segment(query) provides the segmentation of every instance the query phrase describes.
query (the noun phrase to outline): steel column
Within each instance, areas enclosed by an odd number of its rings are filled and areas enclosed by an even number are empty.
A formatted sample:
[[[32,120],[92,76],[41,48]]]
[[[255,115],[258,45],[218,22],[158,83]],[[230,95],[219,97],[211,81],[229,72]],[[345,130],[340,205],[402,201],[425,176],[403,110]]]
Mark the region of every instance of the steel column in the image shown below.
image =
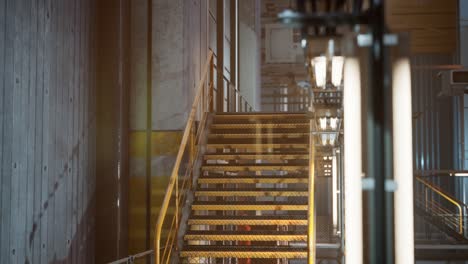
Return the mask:
[[[393,245],[392,240],[392,232],[390,228],[392,224],[393,208],[390,195],[387,195],[385,188],[385,180],[392,178],[392,134],[391,124],[392,120],[391,116],[392,110],[391,93],[391,89],[385,65],[386,64],[384,40],[385,28],[385,19],[384,4],[382,0],[372,0],[371,5],[372,10],[371,25],[373,42],[370,52],[370,85],[367,92],[367,105],[368,109],[367,116],[367,155],[368,159],[367,170],[367,176],[375,181],[374,188],[369,192],[368,213],[368,218],[369,222],[368,229],[368,263],[393,263],[393,256],[391,249]]]

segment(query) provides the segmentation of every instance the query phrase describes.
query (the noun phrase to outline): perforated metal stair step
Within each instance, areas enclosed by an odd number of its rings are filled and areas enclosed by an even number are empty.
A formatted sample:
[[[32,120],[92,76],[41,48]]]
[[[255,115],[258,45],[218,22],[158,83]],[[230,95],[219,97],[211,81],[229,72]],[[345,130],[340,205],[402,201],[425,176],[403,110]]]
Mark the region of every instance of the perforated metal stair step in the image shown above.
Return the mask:
[[[226,133],[224,134],[220,133],[218,134],[211,134],[207,137],[210,139],[240,139],[251,138],[255,139],[264,138],[273,138],[277,139],[278,138],[282,139],[299,138],[307,138],[309,137],[309,133],[259,133]]]
[[[307,122],[301,122],[299,123],[261,123],[243,124],[245,123],[237,124],[226,123],[220,124],[212,124],[211,127],[213,129],[265,129],[280,128],[278,129],[285,128],[293,129],[298,128],[309,128],[309,123]]]
[[[290,214],[286,215],[278,215],[244,216],[199,216],[193,215],[188,221],[188,225],[249,225],[254,226],[277,225],[284,225],[282,226],[291,225],[307,225],[307,218],[306,214],[298,215],[293,215]]]
[[[208,231],[204,230],[202,231],[187,231],[186,235],[184,236],[184,240],[211,241],[298,241],[305,242],[307,239],[307,231],[275,231],[277,230],[269,231]]]
[[[468,244],[468,239],[463,235],[454,230],[452,226],[449,225],[445,222],[439,217],[434,217],[431,213],[431,212],[426,211],[423,207],[416,203],[414,209],[415,213],[421,216],[426,221],[432,225],[436,228],[444,233],[450,237],[454,238],[457,242],[457,243],[464,244]]]
[[[280,134],[305,133],[309,133],[310,131],[309,125],[304,125],[299,127],[282,128],[272,127],[274,128],[249,127],[251,128],[245,127],[239,127],[235,128],[231,127],[227,128],[211,128],[211,133],[214,134]]]
[[[278,202],[279,201],[271,202],[250,202],[228,201],[194,201],[192,205],[192,210],[197,211],[249,211],[253,210],[264,211],[304,211],[308,209],[307,203],[298,201]]]
[[[292,154],[274,153],[270,153],[264,152],[266,153],[238,153],[230,154],[232,153],[209,154],[205,154],[204,157],[205,160],[297,160],[301,159],[305,160],[309,158],[309,154],[305,152]]]
[[[283,247],[245,246],[236,245],[234,246],[186,246],[181,252],[181,257],[201,257],[224,258],[251,258],[276,259],[280,258],[295,259],[307,258],[307,248],[288,247],[284,246]]]
[[[206,165],[202,166],[202,171],[304,171],[308,170],[308,165],[304,164],[305,165],[299,165],[277,164],[234,164],[224,165],[216,164],[214,165]]]
[[[241,188],[201,188],[196,191],[195,194],[196,197],[201,197],[205,196],[214,197],[235,197],[270,196],[276,196],[293,197],[308,196],[308,189],[280,188],[265,188],[251,188],[247,189]]]
[[[217,116],[213,118],[213,122],[214,124],[233,123],[293,123],[291,122],[300,123],[307,123],[310,121],[304,116],[286,116],[278,117],[274,118],[276,117],[272,115],[270,116],[264,116],[263,118],[253,117],[237,117],[223,118],[217,117]]]
[[[244,143],[246,144],[238,143],[208,143],[206,148],[213,149],[281,149],[279,148],[286,149],[308,149],[310,144],[306,143],[263,143],[265,144],[259,143],[261,144],[253,143]]]
[[[307,117],[306,113],[302,112],[295,112],[297,113],[291,112],[287,113],[287,112],[280,113],[274,112],[257,112],[253,113],[225,113],[213,115],[215,119],[228,119],[226,120],[233,119],[261,119],[259,120],[266,119],[280,119],[301,118],[307,118]]]
[[[259,139],[253,138],[237,138],[233,139],[209,139],[207,143],[210,144],[308,144],[309,142],[309,138],[257,138]]]
[[[274,184],[285,183],[308,183],[308,176],[301,176],[303,177],[295,176],[230,176],[221,177],[217,176],[204,176],[199,178],[198,181],[199,184],[245,184],[268,183]]]

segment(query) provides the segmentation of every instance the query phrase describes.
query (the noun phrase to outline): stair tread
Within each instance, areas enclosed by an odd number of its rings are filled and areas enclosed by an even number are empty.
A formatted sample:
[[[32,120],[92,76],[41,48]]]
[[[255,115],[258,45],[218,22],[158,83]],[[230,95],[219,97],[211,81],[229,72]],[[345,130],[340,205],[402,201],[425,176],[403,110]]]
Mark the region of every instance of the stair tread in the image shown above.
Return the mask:
[[[302,164],[288,163],[244,163],[224,164],[220,163],[216,164],[217,163],[209,164],[204,164],[203,167],[228,167],[237,166],[244,167],[248,166],[257,167],[262,167],[281,166],[290,166],[299,167],[308,166],[308,163],[302,162]]]
[[[302,218],[287,217],[283,218],[267,218],[264,216],[261,218],[253,218],[246,216],[236,217],[230,216],[227,218],[215,218],[217,217],[201,219],[192,217],[188,221],[188,225],[212,225],[216,226],[225,225],[239,225],[262,226],[273,226],[277,225],[286,226],[306,226],[308,223],[308,221],[305,213]]]
[[[206,250],[213,251],[227,251],[225,250],[234,251],[288,251],[303,252],[308,250],[304,247],[278,246],[243,246],[239,245],[227,246],[221,246],[215,245],[211,246],[201,245],[186,245],[182,251],[202,251]]]
[[[309,144],[309,138],[304,137],[298,138],[262,138],[258,137],[260,138],[212,138],[208,139],[208,144],[223,144],[221,143],[228,144],[232,143],[239,144],[285,144],[294,143],[305,144]]]
[[[253,133],[214,133],[209,135],[208,137],[209,139],[218,138],[271,138],[281,138],[300,137],[309,137],[309,133],[283,133],[285,132],[279,133],[259,133],[255,132]]]
[[[307,202],[297,201],[257,201],[253,202],[247,201],[195,201],[194,200],[193,205],[217,205],[221,204],[234,205],[307,205]]]
[[[308,165],[299,165],[277,164],[245,165],[239,164],[227,164],[225,165],[221,164],[208,165],[202,165],[202,171],[257,171],[264,170],[287,171],[308,170]]]
[[[227,246],[219,246],[191,245],[189,246],[185,246],[181,253],[181,257],[207,257],[224,258],[228,257],[241,258],[256,258],[260,259],[277,258],[287,258],[292,259],[307,258],[307,247],[277,246],[258,246],[254,245],[244,246],[239,245]]]
[[[281,183],[304,183],[308,182],[308,176],[304,176],[300,177],[296,176],[259,176],[226,176],[222,177],[218,176],[205,176],[199,177],[198,182],[202,184],[203,183],[213,183],[217,182],[224,183],[264,183],[268,182]]]
[[[205,160],[231,160],[254,159],[261,160],[276,159],[308,159],[310,155],[306,152],[300,152],[288,154],[276,153],[255,153],[249,152],[251,153],[233,153],[205,154],[204,157]]]
[[[308,126],[310,125],[310,121],[306,119],[287,118],[279,119],[257,119],[251,118],[253,119],[224,119],[226,120],[215,119],[211,125],[213,126],[220,125],[231,125],[235,126],[252,125],[277,125],[281,127],[283,125],[295,124],[299,124],[304,126]]]
[[[222,241],[307,241],[307,231],[278,231],[274,230],[268,231],[264,230],[260,231],[214,231],[210,230],[208,231],[205,230],[201,231],[187,231],[183,238],[186,240],[199,240]]]
[[[290,230],[286,231],[272,230],[248,230],[250,231],[242,230],[189,230],[185,233],[190,234],[222,234],[237,235],[237,234],[241,235],[245,234],[252,235],[285,235],[298,234],[300,235],[307,234],[307,230]]]
[[[208,143],[207,146],[209,148],[244,148],[248,149],[257,148],[309,148],[309,143]]]
[[[225,219],[242,220],[293,220],[307,220],[307,215],[305,214],[289,214],[287,215],[254,215],[250,216],[240,215],[226,215],[222,216],[210,215],[193,215],[189,218],[192,220],[214,220],[218,219],[221,220]]]
[[[201,188],[196,191],[197,192],[203,191],[204,192],[234,192],[238,191],[249,192],[260,192],[258,191],[265,192],[281,192],[285,191],[290,192],[306,192],[309,190],[306,188],[268,188],[262,187],[260,188]]]
[[[295,116],[302,117],[306,118],[307,116],[306,112],[280,112],[282,113],[274,112],[225,112],[223,113],[219,113],[214,115],[215,118],[227,118],[244,117],[248,118],[252,117],[263,118],[275,118],[290,117]]]
[[[266,178],[279,179],[308,179],[309,175],[305,174],[297,174],[293,175],[262,175],[242,176],[235,175],[231,176],[227,175],[228,176],[214,175],[204,175],[199,177],[199,179],[210,179],[229,178],[248,179],[262,179]]]
[[[195,197],[255,197],[253,196],[260,197],[303,197],[308,196],[308,190],[300,190],[288,188],[259,188],[255,189],[249,188],[250,189],[242,188],[217,188],[219,189],[211,188],[199,188],[195,193]]]
[[[310,124],[308,122],[300,123],[278,123],[274,122],[276,123],[245,123],[233,124],[229,123],[219,124],[212,124],[211,127],[213,129],[235,129],[240,128],[238,129],[249,128],[291,128],[306,127],[308,128]]]

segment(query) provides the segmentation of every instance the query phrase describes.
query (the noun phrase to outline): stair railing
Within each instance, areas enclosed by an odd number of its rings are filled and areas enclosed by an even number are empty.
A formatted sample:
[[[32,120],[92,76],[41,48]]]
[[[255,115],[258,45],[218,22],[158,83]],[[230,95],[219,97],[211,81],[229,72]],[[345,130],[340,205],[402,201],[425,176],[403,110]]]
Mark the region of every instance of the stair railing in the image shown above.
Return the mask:
[[[315,137],[316,128],[315,117],[309,121],[309,168],[308,191],[308,214],[307,212],[308,220],[308,231],[307,235],[308,241],[308,264],[313,264],[316,260],[316,231],[315,192]]]
[[[415,192],[415,201],[416,205],[432,217],[434,217],[437,221],[442,223],[460,235],[465,237],[466,227],[466,223],[465,219],[467,216],[468,209],[465,204],[427,180],[425,180],[421,177],[416,177]]]
[[[183,133],[180,147],[178,151],[174,165],[157,220],[155,228],[154,246],[155,264],[169,263],[173,249],[177,246],[177,233],[179,229],[181,210],[187,195],[188,191],[192,187],[193,169],[198,158],[199,150],[197,146],[203,136],[208,113],[214,111],[214,107],[213,98],[215,98],[214,80],[214,58],[213,53],[211,50],[203,69],[202,77],[198,85],[196,94],[186,126]],[[168,217],[169,212],[172,217]],[[166,218],[169,218],[167,222]]]

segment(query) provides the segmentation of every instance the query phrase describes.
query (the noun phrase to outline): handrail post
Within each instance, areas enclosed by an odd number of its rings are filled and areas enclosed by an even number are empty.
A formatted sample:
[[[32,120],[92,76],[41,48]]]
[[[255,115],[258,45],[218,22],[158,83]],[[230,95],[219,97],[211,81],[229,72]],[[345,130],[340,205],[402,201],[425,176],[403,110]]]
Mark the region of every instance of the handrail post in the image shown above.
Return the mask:
[[[308,264],[314,264],[316,255],[315,248],[316,243],[315,230],[315,206],[314,201],[315,197],[315,148],[313,132],[313,122],[315,121],[311,118],[309,129],[309,178],[308,191],[309,195],[308,206]]]
[[[428,191],[426,190],[429,190],[425,187],[424,186],[425,200],[425,208],[427,212],[429,210],[428,201],[429,197],[428,199]]]
[[[213,104],[214,98],[214,62],[213,55],[210,59],[210,79],[209,84],[210,82],[209,91],[209,110],[210,112],[214,112],[214,102]]]

